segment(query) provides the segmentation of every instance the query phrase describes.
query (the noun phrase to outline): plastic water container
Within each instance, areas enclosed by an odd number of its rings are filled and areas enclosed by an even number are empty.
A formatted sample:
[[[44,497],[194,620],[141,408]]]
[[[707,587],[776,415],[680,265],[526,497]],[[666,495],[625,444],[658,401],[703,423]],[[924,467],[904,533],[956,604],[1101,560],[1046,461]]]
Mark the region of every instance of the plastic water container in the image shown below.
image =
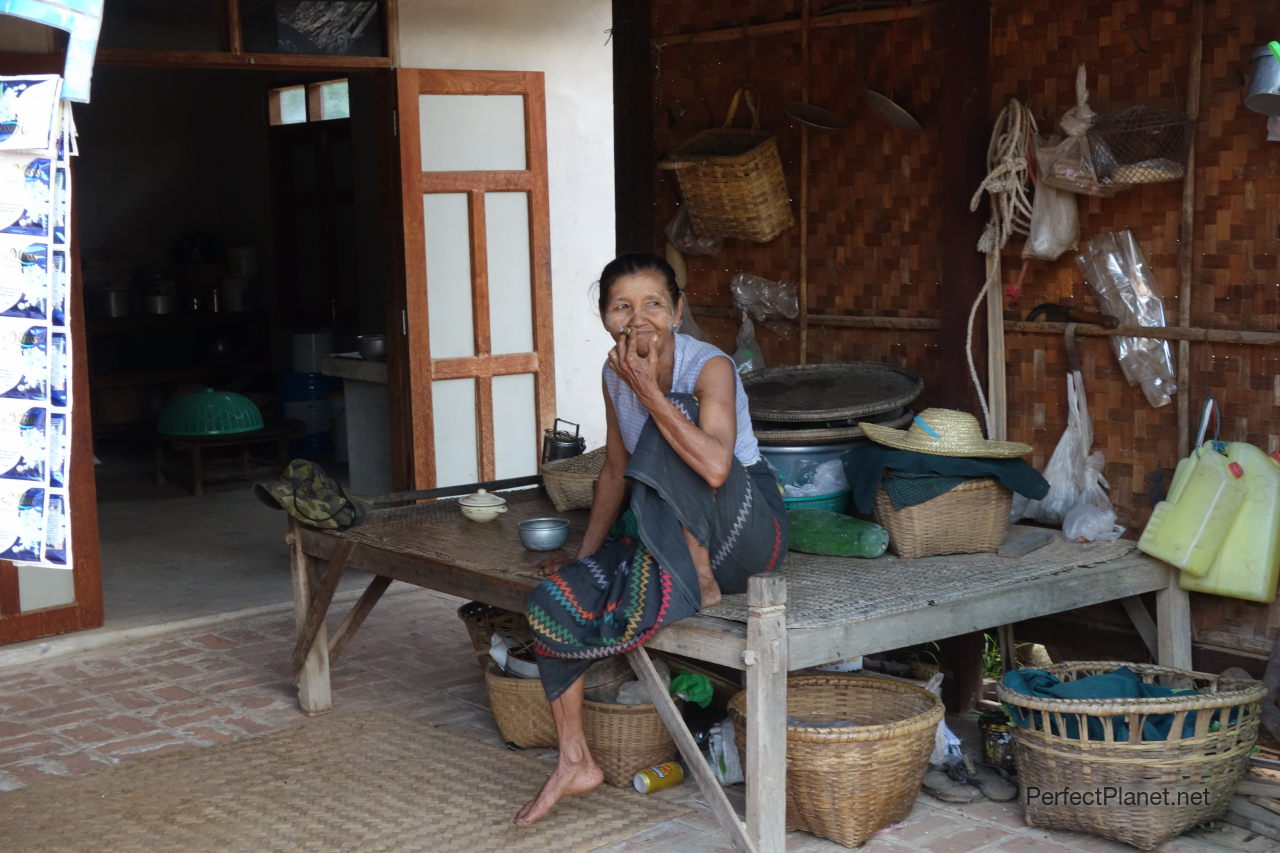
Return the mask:
[[[1197,456],[1193,455],[1179,464],[1175,477],[1176,490],[1171,488],[1169,498],[1156,506],[1138,543],[1139,550],[1195,575],[1202,575],[1207,572],[1228,532],[1244,499],[1244,467],[1214,450],[1208,443]]]
[[[1181,572],[1180,584],[1184,589],[1267,603],[1274,601],[1280,568],[1280,461],[1252,445],[1236,441],[1226,449],[1226,458],[1240,464],[1245,472],[1243,480],[1245,495],[1241,506],[1213,562],[1203,577]]]
[[[332,431],[333,417],[328,401],[329,394],[339,388],[339,380],[317,373],[287,373],[279,375],[279,394],[285,417],[306,423],[304,435],[290,443],[290,451],[292,455],[314,460],[330,457],[333,451]]]

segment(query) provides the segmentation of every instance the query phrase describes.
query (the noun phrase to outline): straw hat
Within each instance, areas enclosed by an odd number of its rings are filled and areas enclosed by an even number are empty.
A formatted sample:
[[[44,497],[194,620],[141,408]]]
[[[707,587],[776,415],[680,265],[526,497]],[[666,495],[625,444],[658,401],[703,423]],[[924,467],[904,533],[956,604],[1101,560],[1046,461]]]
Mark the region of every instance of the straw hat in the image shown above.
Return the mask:
[[[957,410],[930,408],[916,415],[910,428],[903,430],[865,422],[858,424],[866,436],[877,443],[897,449],[942,456],[988,458],[1012,458],[1024,455],[1034,450],[1031,446],[1020,442],[986,440],[976,418],[971,414]]]

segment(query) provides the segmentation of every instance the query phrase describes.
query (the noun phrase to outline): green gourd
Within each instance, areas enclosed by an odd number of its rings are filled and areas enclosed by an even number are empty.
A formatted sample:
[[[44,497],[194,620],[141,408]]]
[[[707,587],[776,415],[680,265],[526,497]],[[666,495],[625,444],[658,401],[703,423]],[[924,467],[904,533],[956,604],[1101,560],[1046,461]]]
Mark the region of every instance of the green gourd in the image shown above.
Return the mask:
[[[793,509],[788,512],[790,550],[829,556],[875,558],[886,552],[889,541],[888,532],[880,525],[839,513],[824,510],[804,509]]]

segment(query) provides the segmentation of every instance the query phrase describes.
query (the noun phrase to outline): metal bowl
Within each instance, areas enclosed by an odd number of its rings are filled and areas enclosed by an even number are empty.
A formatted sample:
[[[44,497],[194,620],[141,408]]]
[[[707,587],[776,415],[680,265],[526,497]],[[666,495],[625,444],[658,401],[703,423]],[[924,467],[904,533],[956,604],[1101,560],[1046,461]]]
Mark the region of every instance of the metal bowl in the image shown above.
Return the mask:
[[[563,518],[549,517],[526,519],[518,524],[519,538],[526,549],[536,551],[548,551],[555,550],[563,546],[567,540],[569,529],[569,521]]]
[[[386,355],[386,335],[378,334],[376,335],[361,335],[357,336],[358,351],[364,359],[384,359]]]

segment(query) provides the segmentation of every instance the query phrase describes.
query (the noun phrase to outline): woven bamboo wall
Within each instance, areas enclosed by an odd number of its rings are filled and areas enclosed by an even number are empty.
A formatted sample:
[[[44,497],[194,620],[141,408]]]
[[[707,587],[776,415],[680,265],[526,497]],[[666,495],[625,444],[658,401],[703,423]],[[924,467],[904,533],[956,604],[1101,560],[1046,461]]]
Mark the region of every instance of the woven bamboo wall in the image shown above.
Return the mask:
[[[850,119],[848,132],[809,131],[808,310],[820,314],[937,317],[939,308],[939,186],[948,153],[939,149],[943,53],[937,13],[889,24],[811,30],[810,101]],[[1208,3],[1206,13],[1197,149],[1191,326],[1275,332],[1280,326],[1280,143],[1265,143],[1265,119],[1242,106],[1252,50],[1280,32],[1280,4]],[[1180,109],[1186,106],[1191,34],[1189,0],[992,0],[991,118],[1013,97],[1025,101],[1046,133],[1074,102],[1074,67],[1087,63],[1092,106],[1101,113],[1137,104]],[[799,32],[748,40],[671,45],[655,53],[655,150],[668,151],[699,130],[719,124],[735,88],[747,81],[760,97],[762,126],[776,132],[793,200],[800,200],[800,128],[785,112],[786,101],[801,97],[804,75]],[[1155,410],[1123,379],[1107,338],[1087,338],[1079,349],[1096,437],[1121,523],[1139,532],[1149,513],[1151,482],[1178,462],[1176,402]],[[1195,421],[1206,394],[1213,394],[1225,409],[1222,438],[1251,442],[1270,452],[1280,448],[1280,347],[1192,343],[1189,398]],[[1177,324],[1182,182],[1140,186],[1108,199],[1078,197],[1083,238],[1125,228],[1132,230],[1160,287],[1170,325]],[[1060,338],[1011,333],[1007,336],[1009,437],[1034,444],[1033,464],[1042,468],[1065,425],[1065,349]],[[808,361],[873,360],[910,366],[927,379],[923,406],[936,399],[937,333],[810,327]],[[800,277],[800,235],[795,228],[767,245],[727,241],[720,256],[688,259],[692,304],[728,307],[730,279],[738,270],[790,281]],[[654,0],[653,25],[657,37],[799,17],[800,0]],[[1193,605],[1197,642],[1265,654],[1280,623],[1280,608],[1196,595]],[[1017,302],[1005,305],[1012,320],[1043,301],[1095,305],[1072,256],[1032,263]],[[867,75],[876,89],[888,88],[891,69],[895,95],[912,109],[925,128],[919,135],[892,129],[860,97]],[[757,330],[765,357],[774,366],[799,361],[798,339]],[[679,200],[672,175],[658,171],[655,218],[660,231]],[[732,349],[736,322],[705,317],[701,324],[723,348]],[[1014,237],[1004,258],[1005,286],[1018,276],[1022,238]]]

